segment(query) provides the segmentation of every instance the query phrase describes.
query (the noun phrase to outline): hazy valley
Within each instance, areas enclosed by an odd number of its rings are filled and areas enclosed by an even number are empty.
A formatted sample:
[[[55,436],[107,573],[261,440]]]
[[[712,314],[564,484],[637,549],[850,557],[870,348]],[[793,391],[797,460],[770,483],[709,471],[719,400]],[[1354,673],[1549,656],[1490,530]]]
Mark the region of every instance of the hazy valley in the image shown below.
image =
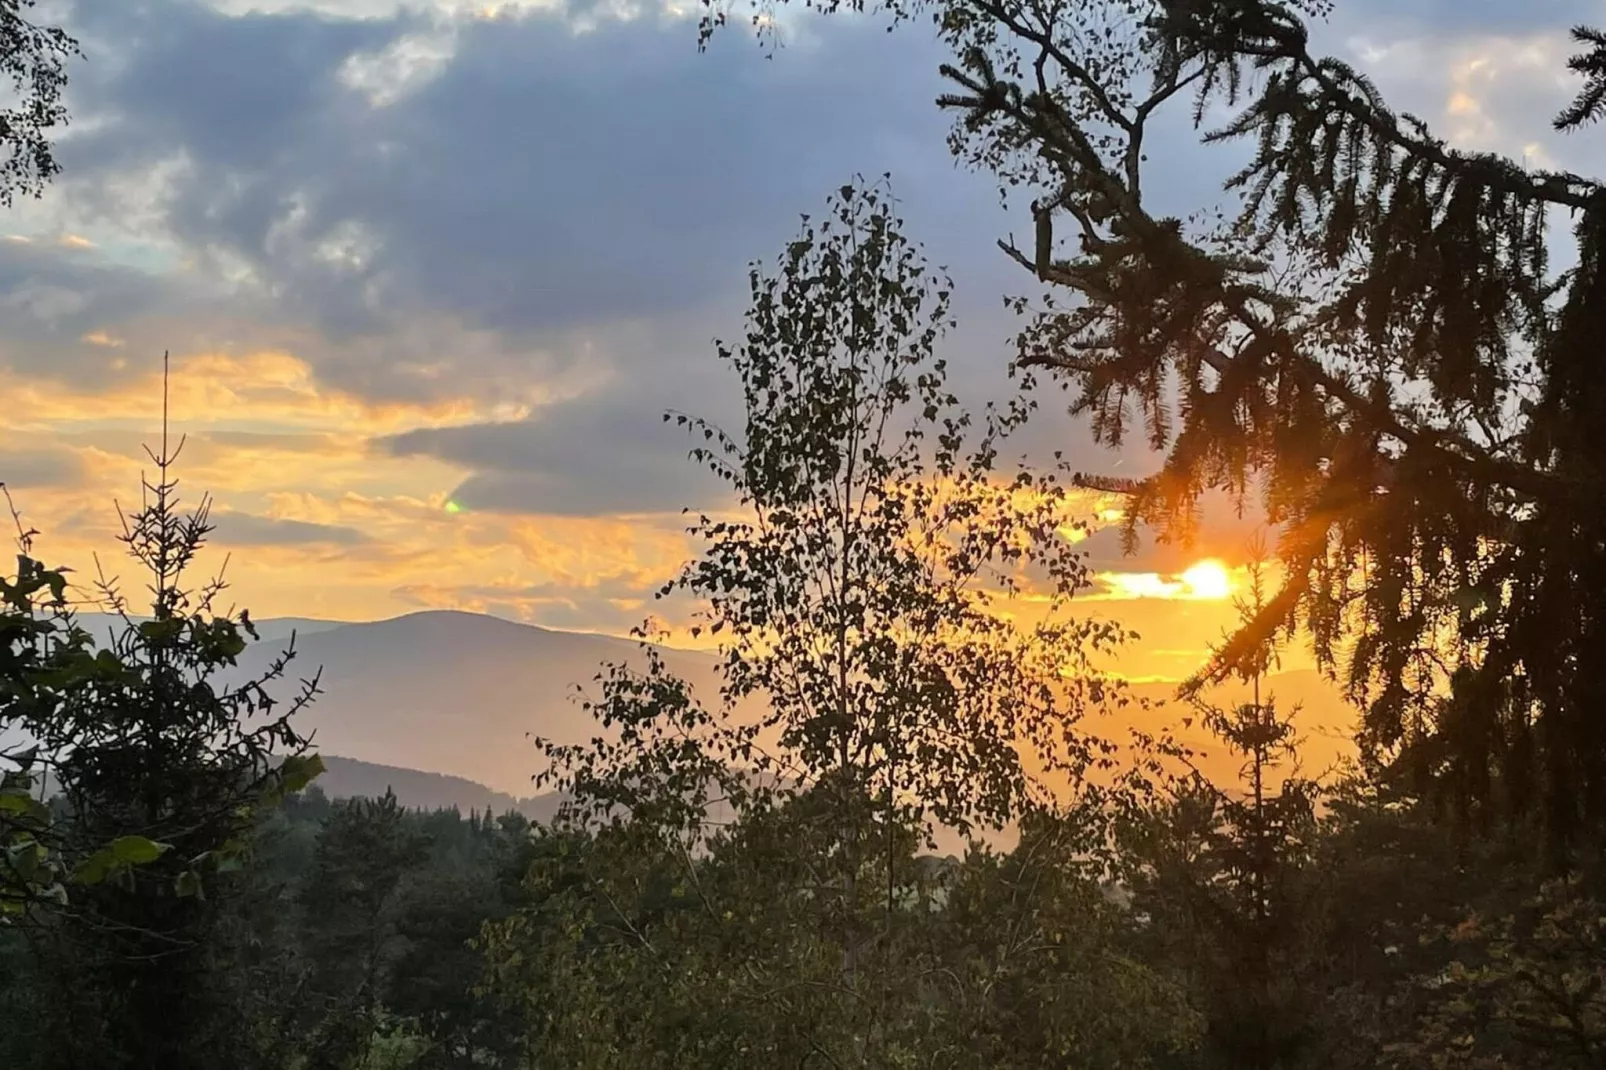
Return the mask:
[[[234,678],[255,678],[285,649],[294,630],[296,654],[286,678],[273,688],[277,696],[293,696],[299,681],[318,672],[321,693],[301,719],[320,753],[378,766],[464,779],[460,807],[510,806],[529,795],[538,757],[529,738],[532,733],[565,743],[582,742],[596,734],[582,697],[598,694],[592,680],[604,663],[642,663],[638,644],[627,639],[534,627],[480,614],[428,611],[365,624],[276,618],[256,622],[261,639],[250,646]],[[1313,671],[1301,670],[1268,675],[1263,688],[1285,711],[1298,704],[1306,771],[1318,772],[1353,750],[1349,738],[1354,717],[1329,683]],[[1223,783],[1236,778],[1237,761],[1209,738],[1193,710],[1176,699],[1172,681],[1132,683],[1133,695],[1152,704],[1091,722],[1097,731],[1119,737],[1125,725],[1116,716],[1150,732],[1166,727],[1201,752],[1200,769]],[[709,653],[664,649],[664,663],[702,695],[717,695],[718,678]],[[335,763],[322,785],[336,795],[383,791],[380,773]],[[410,779],[397,772],[396,794],[409,806],[433,806],[453,796],[446,782]],[[1217,705],[1248,700],[1246,689],[1227,686],[1208,694]],[[545,803],[517,807],[530,814],[545,812]]]

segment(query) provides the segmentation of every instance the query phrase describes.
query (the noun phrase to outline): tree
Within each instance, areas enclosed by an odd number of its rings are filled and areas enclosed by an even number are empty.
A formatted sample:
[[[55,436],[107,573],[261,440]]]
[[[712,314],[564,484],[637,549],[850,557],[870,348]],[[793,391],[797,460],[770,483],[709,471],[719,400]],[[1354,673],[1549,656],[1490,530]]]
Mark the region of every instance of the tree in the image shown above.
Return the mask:
[[[1251,700],[1224,709],[1205,700],[1199,692],[1207,677],[1193,679],[1182,686],[1208,730],[1242,761],[1238,784],[1214,784],[1196,771],[1180,779],[1170,799],[1134,827],[1129,845],[1135,908],[1151,919],[1153,940],[1167,946],[1163,958],[1182,964],[1195,981],[1196,1000],[1206,1013],[1208,1028],[1203,1053],[1207,1065],[1264,1070],[1299,1065],[1314,1041],[1317,1000],[1312,999],[1312,890],[1305,876],[1318,830],[1315,811],[1318,785],[1300,775],[1293,711],[1281,714],[1263,679],[1277,661],[1277,649],[1266,645],[1251,659],[1237,663],[1239,680],[1250,686]],[[1246,594],[1236,601],[1241,620],[1250,622],[1263,611],[1267,594],[1265,546],[1260,539],[1251,548]]]
[[[839,1000],[840,943],[821,901],[831,902],[834,792],[794,794],[772,811],[749,813],[711,840],[705,854],[679,859],[625,826],[553,838],[531,876],[532,908],[489,930],[490,988],[519,1003],[532,1031],[531,1051],[541,1063],[588,1068],[680,1066],[826,1065],[990,1067],[1144,1066],[1194,1043],[1198,1022],[1179,987],[1131,956],[1127,942],[1133,919],[1089,878],[1087,823],[1041,813],[1025,817],[1019,846],[1003,855],[979,848],[963,860],[917,857],[914,829],[893,837],[895,883],[891,919],[858,962],[858,994],[869,1006],[863,1015],[844,1014]],[[859,1062],[841,1062],[867,1021],[873,1024]]]
[[[11,737],[0,746],[0,923],[8,924],[45,902],[62,903],[66,895],[67,874],[56,843],[54,815],[41,797],[44,790],[37,750],[15,736],[23,718],[52,703],[51,681],[83,660],[90,643],[88,635],[73,627],[67,602],[67,572],[49,568],[31,555],[35,532],[25,528],[8,492],[4,495],[17,525],[18,567],[14,576],[0,576],[0,731]]]
[[[317,1007],[308,1031],[309,1068],[339,1070],[368,1049],[378,1035],[388,974],[399,951],[396,931],[400,891],[404,878],[425,859],[428,844],[390,791],[382,799],[352,799],[337,805],[323,825],[312,870],[298,897],[304,914],[305,952],[310,964],[308,990]]]
[[[49,759],[29,735],[29,726],[51,719],[60,709],[67,691],[88,679],[95,671],[94,644],[88,633],[76,625],[68,595],[70,569],[48,567],[32,553],[38,531],[27,527],[2,482],[0,488],[16,527],[17,569],[13,576],[0,576],[0,730],[7,738],[0,746],[0,925],[10,925],[30,914],[67,906],[69,885],[86,886],[100,882],[130,866],[153,860],[168,848],[141,835],[125,834],[97,846],[93,864],[73,865],[63,851],[62,827],[47,800]]]
[[[1087,841],[1089,826],[1065,816],[1035,812],[1022,818],[1020,842],[1009,852],[974,851],[961,863],[945,867],[940,906],[916,932],[923,954],[911,957],[932,986],[918,1028],[929,1033],[924,1064],[971,1068],[1145,1067],[1166,1065],[1197,1050],[1206,1022],[1166,963],[1152,963],[1141,958],[1141,919],[1089,861],[1097,857],[1097,845]]]
[[[1321,663],[1343,671],[1351,694],[1367,708],[1361,739],[1370,760],[1402,762],[1423,784],[1455,760],[1482,766],[1489,800],[1540,814],[1558,846],[1606,813],[1606,752],[1600,675],[1586,668],[1606,620],[1606,494],[1598,423],[1606,411],[1606,391],[1588,370],[1606,307],[1600,264],[1606,204],[1595,181],[1449,148],[1416,119],[1395,114],[1359,71],[1311,52],[1304,15],[1320,5],[1249,0],[1046,6],[977,0],[944,7],[944,28],[960,59],[945,71],[961,90],[943,101],[960,114],[955,149],[1007,181],[1037,188],[1038,249],[1004,249],[1046,283],[1078,293],[1080,305],[1042,311],[1020,338],[1020,363],[1064,374],[1101,439],[1119,443],[1137,406],[1152,446],[1169,450],[1161,471],[1132,485],[1128,522],[1185,534],[1202,492],[1220,489],[1243,500],[1257,482],[1266,516],[1278,526],[1286,583],[1213,666],[1226,676],[1274,633],[1307,628]],[[1251,141],[1255,156],[1231,181],[1243,204],[1233,221],[1160,218],[1142,196],[1153,145],[1143,137],[1157,113],[1186,99],[1195,119],[1222,105],[1234,115],[1205,142]],[[1597,50],[1573,62],[1592,81],[1558,127],[1571,130],[1599,111],[1600,37],[1582,29],[1574,35]],[[1544,221],[1552,208],[1573,214],[1579,265],[1552,271]],[[1456,671],[1471,716],[1449,719],[1437,698]],[[1055,217],[1071,221],[1076,249],[1063,253],[1052,237]]]
[[[1562,1068],[1596,1067],[1606,1056],[1606,905],[1577,875],[1547,882],[1526,896],[1515,913],[1489,918],[1473,913],[1443,935],[1448,963],[1437,974],[1419,979],[1427,1002],[1412,1033],[1388,1047],[1390,1066],[1426,1070],[1455,1067],[1495,1070],[1534,1065]]]
[[[0,113],[0,204],[9,207],[17,194],[37,196],[60,170],[49,137],[69,117],[60,97],[67,81],[65,60],[82,55],[76,41],[61,28],[40,25],[29,20],[25,15],[36,7],[37,0],[0,0],[0,76],[10,80],[13,97]]]
[[[234,665],[253,629],[248,618],[213,612],[222,581],[191,592],[184,578],[210,531],[206,498],[192,514],[181,513],[172,468],[182,444],[169,450],[165,437],[142,508],[126,517],[123,542],[148,579],[149,619],[134,620],[113,579],[101,577],[100,596],[122,615],[123,627],[106,649],[96,651],[67,616],[64,643],[53,642],[58,631],[39,632],[51,672],[23,672],[28,687],[7,693],[6,723],[34,744],[35,763],[48,772],[59,799],[49,835],[75,886],[65,909],[36,916],[39,952],[49,971],[52,1057],[68,1065],[209,1066],[229,1050],[228,1017],[207,981],[209,940],[261,809],[306,784],[321,768],[292,721],[317,690],[315,679],[281,709],[264,688],[283,673],[294,650],[278,658],[264,676],[228,688],[217,683],[217,674]]]
[[[476,944],[483,927],[501,922],[524,897],[519,889],[531,861],[529,823],[514,812],[498,821],[488,808],[483,816],[474,811],[465,822],[455,809],[427,816],[422,824],[432,832],[431,859],[403,885],[396,911],[396,931],[402,947],[389,972],[384,1001],[395,1014],[413,1021],[427,1044],[414,1065],[421,1070],[438,1067],[471,1067],[512,1063],[520,1051],[520,1023],[491,992],[482,991],[486,967],[485,953]]]
[[[899,18],[930,8],[956,57],[943,71],[956,88],[939,102],[958,118],[950,144],[961,159],[1034,194],[1032,248],[1001,241],[1002,250],[1052,291],[1019,338],[1018,365],[1059,375],[1100,440],[1116,446],[1138,426],[1167,459],[1153,476],[1130,481],[1085,477],[1088,485],[1129,493],[1128,537],[1144,524],[1186,540],[1204,494],[1254,498],[1280,532],[1284,585],[1212,667],[1224,679],[1273,634],[1307,631],[1318,659],[1366,710],[1359,740],[1372,767],[1394,766],[1422,788],[1453,766],[1496,812],[1537,817],[1558,865],[1576,838],[1599,833],[1606,805],[1606,683],[1589,662],[1606,637],[1606,451],[1599,432],[1606,396],[1594,359],[1606,319],[1606,196],[1598,180],[1450,147],[1417,118],[1393,111],[1361,71],[1312,51],[1306,20],[1326,14],[1327,0],[1099,0],[1085,5],[1008,0],[893,1],[879,6]],[[1182,107],[1210,145],[1249,142],[1254,156],[1227,184],[1242,200],[1233,218],[1208,206],[1184,219],[1161,215],[1144,194],[1148,174],[1174,165],[1148,133]],[[1606,113],[1606,34],[1578,27],[1583,92],[1553,125],[1574,132]],[[1576,265],[1554,270],[1546,220],[1571,217]],[[1221,126],[1203,131],[1204,117],[1229,112]],[[712,4],[705,33],[724,18]],[[1458,702],[1442,701],[1454,676]]]
[[[1024,401],[988,413],[978,435],[949,388],[935,348],[948,323],[949,283],[933,274],[901,232],[885,187],[848,185],[787,249],[774,276],[755,267],[745,341],[719,350],[742,380],[747,425],[740,436],[686,415],[675,418],[701,439],[691,453],[734,491],[735,510],[691,525],[706,549],[663,593],[684,592],[704,606],[697,627],[721,637],[719,704],[702,704],[648,646],[645,673],[617,666],[604,675],[595,712],[604,734],[587,746],[544,746],[552,767],[537,779],[569,797],[561,818],[575,829],[609,828],[651,865],[634,879],[687,881],[716,802],[737,820],[744,851],[781,834],[805,810],[814,824],[767,894],[794,912],[791,928],[821,926],[789,956],[766,957],[763,942],[733,944],[751,968],[776,981],[777,961],[817,968],[822,947],[836,950],[830,979],[805,971],[833,1008],[787,1014],[818,1029],[787,1042],[819,1046],[841,1065],[866,1065],[897,1047],[893,1024],[881,1012],[897,973],[889,959],[909,850],[944,826],[964,833],[1003,825],[1031,807],[1052,808],[1098,795],[1085,776],[1111,762],[1109,746],[1087,728],[1085,713],[1125,703],[1123,689],[1097,672],[1096,658],[1123,638],[1118,627],[1070,614],[1069,599],[1090,581],[1074,543],[1074,501],[1053,477],[998,464],[1001,443],[1030,410]],[[1010,620],[1011,595],[1029,590],[1037,620]],[[796,868],[809,858],[822,868],[806,875]]]

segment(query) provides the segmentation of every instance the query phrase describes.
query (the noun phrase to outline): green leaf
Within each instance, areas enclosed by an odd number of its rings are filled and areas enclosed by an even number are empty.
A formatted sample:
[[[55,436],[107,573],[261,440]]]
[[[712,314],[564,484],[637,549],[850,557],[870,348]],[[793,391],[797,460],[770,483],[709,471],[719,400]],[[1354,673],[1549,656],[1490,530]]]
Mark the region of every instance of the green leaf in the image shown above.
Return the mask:
[[[98,850],[81,861],[74,869],[72,878],[75,883],[89,885],[100,883],[113,873],[133,865],[147,864],[161,857],[170,847],[140,836],[125,836],[113,841],[111,845]]]
[[[11,846],[6,852],[8,868],[25,886],[34,882],[45,856],[45,851],[42,845],[31,839]]]
[[[93,885],[104,881],[116,867],[117,862],[110,848],[102,848],[79,862],[74,868],[72,875],[72,882],[82,885]]]
[[[156,861],[169,849],[168,845],[158,843],[142,836],[124,836],[115,840],[111,846],[111,852],[117,862],[132,865],[141,865]]]
[[[33,821],[44,823],[48,821],[50,816],[48,808],[25,792],[13,791],[0,792],[0,814],[11,814],[22,815]]]
[[[326,770],[320,755],[316,754],[290,756],[281,764],[279,772],[282,791],[288,794],[302,790]]]

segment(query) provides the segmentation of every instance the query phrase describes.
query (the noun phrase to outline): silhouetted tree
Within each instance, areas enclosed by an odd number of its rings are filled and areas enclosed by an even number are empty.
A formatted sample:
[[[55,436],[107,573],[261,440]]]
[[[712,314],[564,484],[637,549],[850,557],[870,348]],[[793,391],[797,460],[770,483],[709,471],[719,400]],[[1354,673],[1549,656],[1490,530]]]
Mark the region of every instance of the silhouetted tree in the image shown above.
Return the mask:
[[[647,927],[633,914],[640,890],[658,880],[689,890],[717,799],[744,831],[725,846],[745,880],[770,882],[762,917],[790,916],[789,936],[772,947],[742,936],[688,999],[707,1011],[737,997],[736,980],[777,1000],[770,1012],[791,1022],[784,1037],[763,1026],[747,1039],[779,1057],[800,1058],[814,1047],[838,1065],[871,1066],[906,1048],[904,963],[891,951],[912,883],[911,852],[937,828],[997,828],[1024,812],[1093,793],[1083,776],[1109,756],[1086,715],[1124,702],[1122,687],[1098,673],[1095,660],[1124,636],[1113,624],[1070,614],[1069,601],[1090,579],[1072,538],[1074,499],[1050,476],[998,464],[1001,442],[1027,415],[1024,401],[994,412],[976,430],[950,390],[935,348],[948,323],[949,286],[904,237],[885,188],[850,184],[788,247],[774,276],[754,267],[746,338],[720,350],[740,378],[747,413],[742,434],[680,416],[701,441],[691,453],[733,489],[737,506],[724,517],[698,517],[692,528],[705,547],[674,584],[706,606],[697,627],[720,638],[721,693],[705,705],[647,649],[648,671],[610,670],[594,710],[604,732],[593,745],[545,747],[554,767],[542,777],[568,797],[562,820],[578,830],[607,826],[641,868],[597,879],[629,921],[626,945],[652,960]],[[1010,620],[1011,597],[1025,587],[1034,593],[1032,620]],[[726,911],[713,894],[697,909]],[[736,860],[761,849],[764,865]]]
[[[1592,368],[1606,318],[1606,199],[1596,181],[1448,147],[1415,118],[1395,114],[1365,77],[1341,61],[1312,54],[1302,17],[1321,5],[1250,0],[1164,0],[1041,8],[977,0],[944,7],[944,28],[960,59],[945,72],[963,89],[942,101],[961,115],[954,142],[965,158],[1039,191],[1035,209],[1046,239],[1035,252],[1005,249],[1043,281],[1081,295],[1075,307],[1048,307],[1020,338],[1020,363],[1063,373],[1103,441],[1120,443],[1135,407],[1154,447],[1169,449],[1164,468],[1132,489],[1127,521],[1185,534],[1205,490],[1245,497],[1256,484],[1268,519],[1280,526],[1285,584],[1212,666],[1225,677],[1273,635],[1305,626],[1321,664],[1342,669],[1351,694],[1367,708],[1361,740],[1370,761],[1400,763],[1423,786],[1453,760],[1483,766],[1485,798],[1541,815],[1556,845],[1606,818],[1606,680],[1588,664],[1606,636],[1606,446],[1597,430],[1606,414],[1606,386]],[[1250,140],[1255,156],[1231,181],[1243,207],[1231,224],[1161,217],[1148,206],[1142,185],[1157,147],[1143,138],[1158,112],[1187,100],[1195,121],[1221,107],[1235,110],[1206,142]],[[1550,269],[1545,220],[1552,209],[1572,213],[1579,264],[1561,273]],[[1560,126],[1570,130],[1599,110],[1597,74]],[[1448,717],[1437,696],[1457,672],[1462,716]],[[1072,249],[1053,241],[1054,217],[1071,223]],[[1591,72],[1600,52],[1574,64]]]
[[[1445,967],[1417,981],[1425,1004],[1410,1033],[1387,1047],[1387,1065],[1407,1070],[1506,1070],[1539,1065],[1566,1070],[1587,1070],[1606,1062],[1606,903],[1591,889],[1599,884],[1574,877],[1547,882],[1524,897],[1513,912],[1492,916],[1470,913],[1454,928],[1438,936],[1445,946]]]
[[[292,721],[317,688],[309,681],[296,699],[277,709],[262,685],[284,673],[290,652],[275,660],[265,675],[234,687],[217,682],[245,648],[250,619],[213,612],[221,580],[195,592],[184,586],[185,575],[210,530],[207,499],[192,514],[181,513],[172,468],[179,450],[168,448],[164,405],[164,439],[142,508],[126,517],[123,541],[144,574],[150,598],[149,617],[136,621],[112,579],[102,577],[100,596],[122,616],[123,626],[106,649],[95,651],[75,628],[53,673],[34,677],[26,694],[11,693],[7,722],[32,742],[59,795],[52,836],[68,873],[65,908],[49,913],[33,931],[50,988],[51,1059],[64,1065],[199,1067],[215,1065],[230,1048],[230,1015],[207,980],[210,941],[261,810],[309,781],[321,768]]]
[[[303,912],[304,948],[310,970],[308,985],[314,1015],[308,1035],[309,1068],[339,1070],[368,1050],[378,1030],[388,974],[400,950],[397,930],[402,881],[427,857],[428,841],[415,818],[411,820],[390,791],[380,799],[353,799],[337,805],[324,823],[312,868],[298,895]]]
[[[1061,375],[1098,439],[1115,446],[1136,428],[1167,458],[1151,478],[1087,483],[1129,493],[1128,534],[1145,524],[1185,539],[1207,491],[1258,500],[1280,535],[1284,585],[1212,667],[1222,679],[1274,633],[1307,629],[1320,664],[1340,674],[1366,713],[1359,740],[1373,767],[1394,766],[1421,790],[1449,768],[1500,813],[1536,816],[1559,863],[1566,844],[1606,824],[1606,678],[1590,662],[1606,640],[1606,393],[1597,358],[1606,324],[1606,191],[1596,179],[1451,147],[1418,118],[1394,111],[1360,70],[1312,50],[1306,20],[1326,14],[1327,0],[1103,0],[1076,5],[1009,0],[825,1],[824,9],[878,7],[900,18],[929,9],[957,58],[943,70],[956,89],[939,101],[958,118],[950,143],[959,158],[1032,195],[1034,242],[1002,249],[1052,291],[1019,339],[1018,363]],[[1154,208],[1147,178],[1177,163],[1151,133],[1183,108],[1209,145],[1249,142],[1254,155],[1228,182],[1242,207],[1173,218]],[[1606,35],[1580,26],[1572,34],[1585,50],[1569,64],[1586,84],[1554,126],[1574,132],[1606,110]],[[1570,217],[1576,264],[1553,269],[1547,219]],[[1441,701],[1452,676],[1457,700]]]
[[[1241,762],[1238,783],[1215,784],[1196,772],[1180,780],[1168,802],[1137,825],[1130,842],[1135,908],[1151,919],[1152,939],[1165,949],[1164,960],[1180,963],[1194,981],[1195,997],[1207,1018],[1205,1065],[1262,1070],[1297,1066],[1312,1038],[1311,957],[1309,887],[1303,876],[1317,832],[1314,808],[1316,785],[1299,775],[1294,711],[1280,712],[1264,678],[1277,662],[1276,647],[1268,645],[1237,666],[1238,680],[1250,688],[1250,700],[1224,708],[1202,698],[1203,679],[1190,680],[1182,689],[1210,732]],[[1264,543],[1256,540],[1247,569],[1247,592],[1236,600],[1241,620],[1253,620],[1264,608],[1268,582]]]

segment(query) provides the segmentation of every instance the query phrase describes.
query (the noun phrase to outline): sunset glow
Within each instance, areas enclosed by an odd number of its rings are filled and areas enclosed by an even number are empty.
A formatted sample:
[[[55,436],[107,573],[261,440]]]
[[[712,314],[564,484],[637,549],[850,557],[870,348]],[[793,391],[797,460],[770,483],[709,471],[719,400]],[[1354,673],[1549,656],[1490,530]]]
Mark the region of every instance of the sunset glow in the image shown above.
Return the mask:
[[[373,41],[320,55],[329,95],[301,101],[297,131],[332,131],[351,158],[332,164],[323,135],[274,148],[285,172],[245,184],[232,119],[214,131],[174,124],[185,96],[99,111],[88,97],[74,120],[81,159],[71,181],[17,205],[0,238],[15,284],[0,389],[0,475],[50,558],[93,576],[95,556],[117,561],[118,505],[136,497],[158,438],[165,389],[174,435],[186,437],[179,475],[186,505],[211,494],[218,525],[198,572],[227,565],[231,601],[261,617],[380,620],[424,609],[463,609],[538,625],[626,636],[650,610],[684,642],[689,608],[653,599],[694,550],[680,510],[725,509],[721,487],[687,459],[684,429],[664,425],[665,409],[740,426],[728,372],[709,340],[740,328],[748,259],[769,257],[779,223],[814,203],[842,175],[881,169],[865,149],[905,123],[862,109],[862,92],[846,87],[821,100],[819,86],[837,86],[836,61],[792,51],[797,84],[758,77],[742,114],[834,114],[862,131],[846,143],[787,135],[726,146],[675,141],[651,150],[628,140],[605,147],[556,120],[531,142],[554,146],[540,154],[433,110],[432,84],[462,77],[486,95],[485,106],[518,104],[526,63],[457,30],[436,37],[375,24]],[[1243,540],[1206,508],[1195,558],[1177,558],[1144,527],[1130,548],[1121,536],[1130,503],[1121,494],[1077,490],[1060,533],[1090,571],[1085,610],[1141,633],[1122,653],[1120,672],[1133,677],[1184,679],[1235,618],[1233,556]],[[548,166],[567,153],[602,175],[628,176],[667,166],[675,174],[699,174],[709,151],[753,169],[710,201],[724,207],[696,225],[583,244],[583,257],[551,251],[570,248],[570,217],[609,219],[625,200],[630,218],[660,219],[650,188],[552,187],[573,172]],[[922,190],[909,229],[948,233],[938,224],[960,218],[984,249],[1011,223],[953,171],[941,137],[899,166],[942,177]],[[1090,440],[1084,427],[1043,418],[1019,451],[1034,466],[1047,466],[1051,449],[1078,467],[1142,476],[1155,460],[1136,453],[1118,458]],[[491,4],[526,49],[566,41],[564,76],[584,85],[611,55],[595,34],[551,33],[540,3]],[[1007,338],[1015,323],[989,318],[1016,269],[974,275],[958,293],[955,316],[979,337]],[[960,393],[978,403],[1014,389],[998,350],[965,344],[952,353]],[[265,4],[288,37],[315,32],[346,4],[334,0]],[[665,93],[690,80],[740,76],[755,59],[716,73],[692,51],[654,76]],[[233,26],[234,0],[158,1],[198,26]],[[125,42],[130,55],[103,71],[161,70],[168,57]],[[677,30],[641,24],[641,47],[678,57]],[[611,90],[592,104],[606,114],[637,115],[637,93]],[[451,23],[479,13],[484,1],[429,0]],[[125,28],[85,5],[88,32],[124,42]],[[453,155],[489,154],[498,166],[468,170],[443,165]],[[228,211],[196,190],[243,191]],[[429,223],[418,201],[463,209]],[[239,55],[229,62],[279,69],[276,56]],[[273,50],[280,38],[243,35],[237,45]],[[663,124],[694,112],[665,98]],[[539,200],[507,199],[504,189],[544,189]],[[261,233],[214,232],[228,218]],[[1010,606],[1031,619],[1031,589]],[[925,90],[908,89],[909,107],[927,108]]]
[[[1192,597],[1204,599],[1224,599],[1231,596],[1233,588],[1230,574],[1225,566],[1217,560],[1207,559],[1196,564],[1185,571],[1181,578]]]
[[[1179,574],[1165,575],[1155,572],[1103,572],[1097,577],[1104,591],[1099,597],[1114,599],[1151,599],[1174,600],[1224,601],[1232,595],[1234,587],[1231,574],[1226,565],[1216,559],[1206,559],[1195,564]]]
[[[681,0],[0,0],[12,102],[0,117],[0,601],[0,1066],[601,1068],[1068,1066],[1157,1070],[1606,1069],[1606,734],[1591,713],[1606,704],[1606,415],[1606,0],[1543,5],[1316,0],[936,1],[928,28],[897,4]]]

